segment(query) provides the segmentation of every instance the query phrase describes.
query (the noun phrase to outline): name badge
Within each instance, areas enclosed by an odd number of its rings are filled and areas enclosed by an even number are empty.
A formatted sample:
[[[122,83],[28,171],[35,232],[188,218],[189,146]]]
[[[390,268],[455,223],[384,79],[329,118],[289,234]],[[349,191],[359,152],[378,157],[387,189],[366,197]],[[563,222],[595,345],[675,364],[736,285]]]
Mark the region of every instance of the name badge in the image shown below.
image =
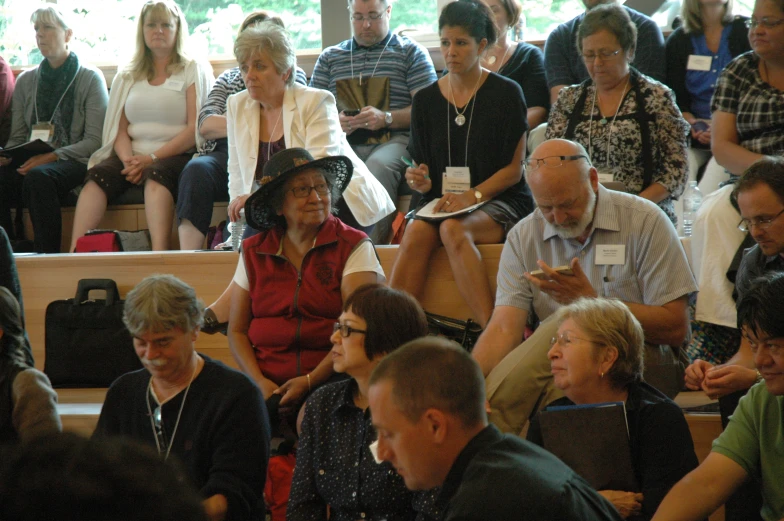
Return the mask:
[[[614,174],[610,172],[600,172],[602,171],[598,172],[598,181],[601,183],[606,183],[613,182],[614,180]]]
[[[689,55],[687,65],[687,70],[704,71],[710,71],[712,66],[712,56]]]
[[[470,169],[467,167],[447,167],[442,179],[442,195],[449,193],[461,194],[471,188]]]
[[[184,85],[184,80],[178,80],[169,78],[163,83],[162,87],[168,90],[177,91],[181,91]]]
[[[625,261],[625,245],[619,244],[621,245],[597,245],[595,252],[596,252],[595,259],[595,265],[622,265]]]
[[[34,141],[39,139],[45,142],[50,142],[53,136],[54,132],[54,127],[51,123],[45,122],[47,123],[38,123],[33,125],[30,137],[30,141]]]

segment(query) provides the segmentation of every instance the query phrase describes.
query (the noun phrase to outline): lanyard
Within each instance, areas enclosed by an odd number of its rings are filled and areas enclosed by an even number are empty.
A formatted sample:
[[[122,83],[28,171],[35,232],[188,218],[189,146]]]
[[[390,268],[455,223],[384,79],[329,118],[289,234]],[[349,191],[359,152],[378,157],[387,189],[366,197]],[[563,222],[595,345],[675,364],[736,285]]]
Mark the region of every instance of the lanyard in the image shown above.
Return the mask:
[[[33,94],[35,113],[36,120],[36,124],[40,122],[39,119],[37,105],[37,92],[38,82],[40,78],[40,66],[38,72],[36,76],[36,80],[35,87]],[[72,79],[63,93],[55,108],[52,113],[50,121],[54,118],[54,115],[62,102],[66,93],[67,93],[70,88],[75,80],[77,74],[74,74]]]

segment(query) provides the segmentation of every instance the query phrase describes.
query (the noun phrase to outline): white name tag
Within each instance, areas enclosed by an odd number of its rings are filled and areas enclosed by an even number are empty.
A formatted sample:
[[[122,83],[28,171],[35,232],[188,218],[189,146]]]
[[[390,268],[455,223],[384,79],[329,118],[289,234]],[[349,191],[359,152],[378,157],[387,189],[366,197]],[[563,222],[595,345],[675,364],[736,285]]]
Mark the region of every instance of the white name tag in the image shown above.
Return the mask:
[[[184,80],[178,80],[169,78],[163,83],[162,87],[168,90],[177,91],[181,91],[184,85]]]
[[[625,261],[625,245],[597,245],[596,250],[595,265],[622,265]]]
[[[30,141],[34,141],[39,139],[45,142],[49,142],[52,136],[53,132],[49,129],[35,129],[31,131]]]
[[[604,183],[613,182],[614,180],[614,176],[612,173],[606,172],[598,172],[598,179],[600,183]]]
[[[442,195],[449,193],[455,193],[460,194],[471,188],[470,169],[467,167],[447,167],[442,179]]]
[[[712,56],[689,55],[687,65],[687,70],[704,71],[710,71],[712,64]]]

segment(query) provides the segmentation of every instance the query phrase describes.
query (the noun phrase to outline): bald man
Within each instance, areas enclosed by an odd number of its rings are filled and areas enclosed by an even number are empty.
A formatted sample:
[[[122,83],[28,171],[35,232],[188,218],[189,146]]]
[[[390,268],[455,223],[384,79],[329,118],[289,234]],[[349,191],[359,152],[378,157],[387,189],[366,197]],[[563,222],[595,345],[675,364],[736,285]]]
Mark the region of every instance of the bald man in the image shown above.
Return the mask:
[[[665,214],[653,203],[633,195],[609,190],[599,185],[598,175],[582,145],[566,140],[554,139],[543,142],[525,162],[525,178],[539,207],[510,231],[500,260],[495,308],[491,320],[472,352],[485,374],[492,421],[504,431],[520,434],[533,414],[562,394],[553,386],[547,352],[557,328],[548,318],[560,307],[582,297],[616,298],[626,303],[644,328],[646,341],[646,380],[670,396],[677,394],[682,384],[683,369],[675,354],[688,333],[687,297],[697,286],[674,228]],[[534,334],[521,344],[525,326],[532,312],[541,323]]]

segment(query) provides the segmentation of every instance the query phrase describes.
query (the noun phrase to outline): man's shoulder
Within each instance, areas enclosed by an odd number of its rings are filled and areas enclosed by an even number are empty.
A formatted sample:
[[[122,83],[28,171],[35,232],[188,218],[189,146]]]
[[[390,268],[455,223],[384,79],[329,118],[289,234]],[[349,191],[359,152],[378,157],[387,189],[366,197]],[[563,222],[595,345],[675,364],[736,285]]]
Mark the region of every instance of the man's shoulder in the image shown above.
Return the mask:
[[[580,22],[584,16],[584,12],[573,18],[558,25],[550,34],[547,39],[547,43],[558,41],[561,43],[568,43],[572,49],[574,45],[571,37],[573,33],[575,33]],[[561,41],[564,39],[569,39],[566,41]]]
[[[243,373],[226,365],[222,362],[218,360],[214,360],[204,355],[201,355],[205,362],[202,374],[212,383],[220,383],[222,388],[226,390],[231,389],[243,390],[258,389],[249,377]]]
[[[122,375],[120,376],[112,382],[107,392],[107,398],[115,396],[124,396],[138,389],[141,389],[147,386],[151,377],[149,373],[146,369],[142,368]]]
[[[656,204],[649,200],[635,195],[619,191],[609,190],[607,192],[614,207],[618,213],[621,222],[634,216],[637,218],[630,222],[643,224],[648,219],[656,220],[667,221],[667,217]],[[647,219],[639,219],[642,215]]]
[[[638,28],[643,27],[650,29],[658,29],[658,26],[654,20],[648,16],[625,5],[623,7],[626,9],[632,21]]]
[[[324,58],[330,58],[350,51],[351,49],[353,38],[348,39],[331,46],[327,47],[323,50],[319,56],[319,59]]]

